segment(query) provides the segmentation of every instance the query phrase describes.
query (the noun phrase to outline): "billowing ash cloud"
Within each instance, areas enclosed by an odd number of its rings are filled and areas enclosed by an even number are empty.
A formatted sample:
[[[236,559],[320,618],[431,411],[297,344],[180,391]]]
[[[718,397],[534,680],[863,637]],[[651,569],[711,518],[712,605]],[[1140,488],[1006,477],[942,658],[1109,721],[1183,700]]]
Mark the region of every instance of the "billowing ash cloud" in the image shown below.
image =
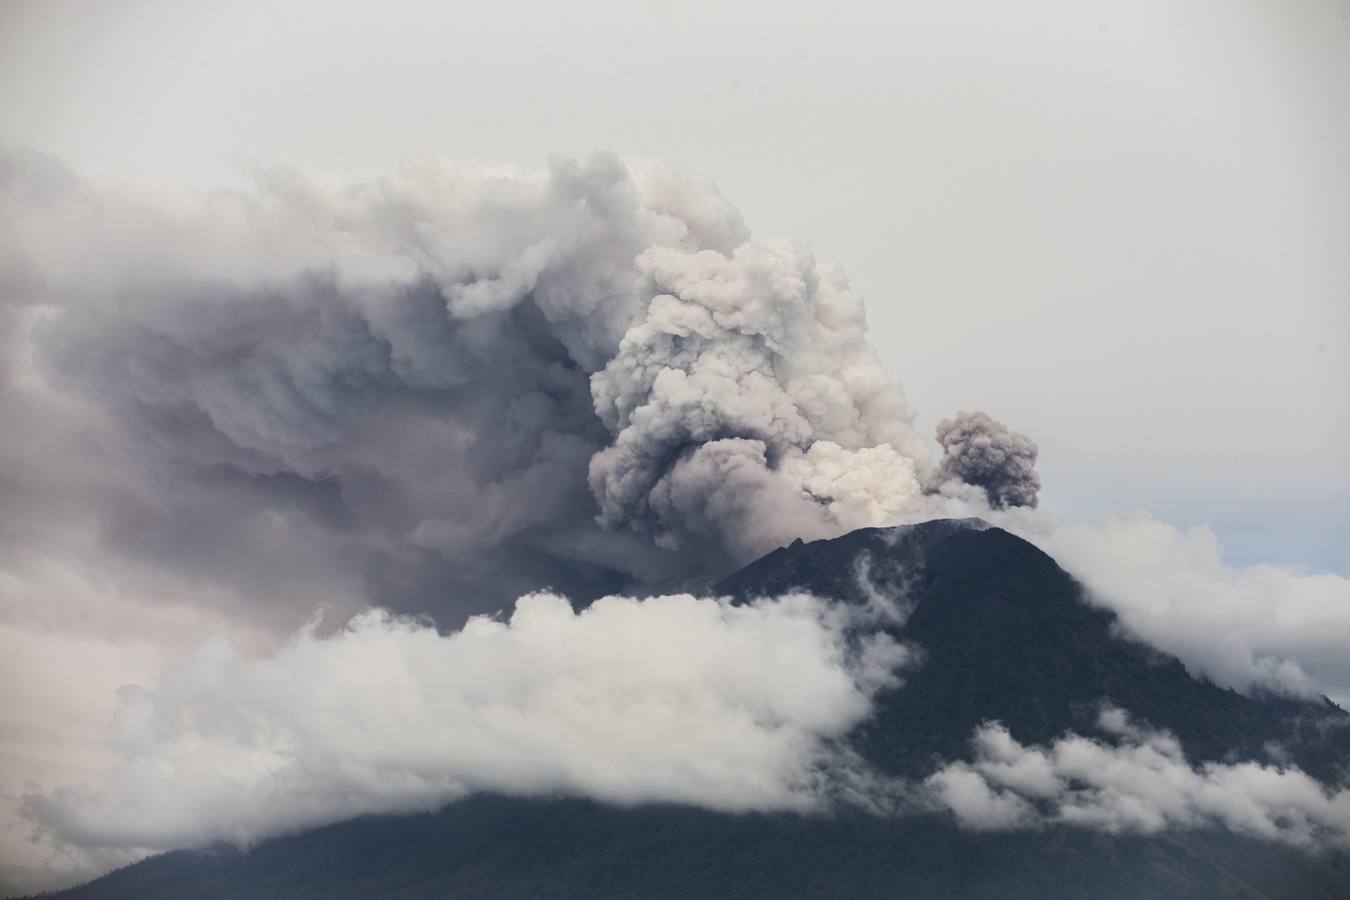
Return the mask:
[[[960,412],[955,418],[943,420],[937,427],[937,438],[944,451],[941,461],[928,480],[929,488],[936,490],[951,481],[982,487],[992,508],[1021,507],[1036,507],[1041,484],[1035,465],[1038,453],[1038,446],[1025,435],[1012,431],[983,412]]]
[[[917,495],[929,461],[903,396],[866,341],[863,306],[837,267],[817,262],[801,244],[753,240],[736,211],[709,183],[653,162],[625,162],[609,155],[553,162],[546,171],[469,167],[433,160],[412,163],[390,178],[350,186],[288,169],[261,173],[254,191],[200,194],[140,183],[95,186],[42,157],[10,151],[0,159],[0,282],[8,324],[2,410],[12,427],[43,433],[42,453],[6,446],[5,516],[57,541],[77,518],[93,531],[84,538],[108,553],[307,615],[320,578],[328,604],[351,611],[370,601],[405,610],[469,613],[498,607],[519,593],[548,584],[584,597],[721,569],[797,537],[820,537],[895,518]]]
[[[676,547],[689,535],[711,538],[745,556],[805,535],[815,537],[849,526],[890,521],[918,492],[915,460],[924,458],[927,450],[909,427],[912,416],[894,380],[885,374],[865,336],[863,307],[837,267],[817,264],[800,244],[745,243],[729,256],[654,248],[639,256],[640,295],[652,297],[644,319],[626,333],[615,356],[591,380],[598,414],[616,439],[592,460],[589,477],[606,524],[654,531],[661,542]]]
[[[1302,846],[1350,846],[1350,788],[1329,789],[1297,769],[1254,763],[1189,765],[1178,742],[1170,735],[1133,724],[1125,711],[1109,707],[1101,711],[1099,726],[1117,739],[1111,743],[1069,734],[1044,747],[1021,745],[998,723],[988,723],[974,734],[975,760],[948,764],[927,779],[940,805],[949,808],[961,825],[974,830],[1006,830],[1066,824],[1116,833],[1154,834],[1168,828],[1225,827],[1241,834]]]
[[[875,692],[897,686],[910,651],[882,632],[867,627],[867,611],[796,594],[745,605],[681,595],[647,598],[604,597],[579,613],[561,596],[539,593],[520,598],[509,620],[473,617],[461,631],[442,635],[433,627],[378,611],[364,614],[327,639],[305,630],[272,654],[253,658],[218,640],[166,669],[149,687],[124,687],[111,731],[114,764],[93,781],[47,791],[29,787],[23,812],[52,846],[113,861],[153,850],[228,841],[246,843],[269,835],[368,813],[432,809],[472,791],[585,795],[616,803],[673,802],[720,810],[813,810],[861,772],[837,741],[867,715]]]

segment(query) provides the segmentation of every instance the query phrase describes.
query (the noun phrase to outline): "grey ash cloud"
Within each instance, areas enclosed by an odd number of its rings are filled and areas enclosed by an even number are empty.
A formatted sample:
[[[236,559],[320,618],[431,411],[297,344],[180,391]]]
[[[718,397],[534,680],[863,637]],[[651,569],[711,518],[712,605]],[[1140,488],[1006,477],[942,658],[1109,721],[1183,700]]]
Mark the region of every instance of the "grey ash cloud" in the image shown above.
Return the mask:
[[[1013,431],[984,412],[959,412],[956,417],[941,421],[937,428],[937,439],[943,449],[942,459],[930,479],[930,486],[936,489],[953,480],[983,488],[991,505],[995,510],[1010,507],[1037,507],[1041,482],[1035,466],[1039,450],[1035,442],[1026,435]]]
[[[219,588],[264,619],[295,625],[318,602],[348,613],[370,603],[442,616],[447,625],[545,585],[585,598],[617,590],[651,590],[684,576],[721,571],[799,536],[821,537],[897,518],[915,502],[930,461],[903,395],[867,340],[864,307],[838,267],[818,260],[799,242],[757,240],[711,183],[660,164],[600,154],[534,171],[415,160],[387,179],[351,184],[286,168],[262,172],[251,191],[192,192],[144,182],[95,183],[34,152],[6,151],[1,160],[4,314],[13,326],[5,348],[4,415],[19,429],[44,436],[40,453],[7,446],[6,520],[20,521],[28,547],[73,549],[68,524],[79,519],[82,540],[102,554]]]

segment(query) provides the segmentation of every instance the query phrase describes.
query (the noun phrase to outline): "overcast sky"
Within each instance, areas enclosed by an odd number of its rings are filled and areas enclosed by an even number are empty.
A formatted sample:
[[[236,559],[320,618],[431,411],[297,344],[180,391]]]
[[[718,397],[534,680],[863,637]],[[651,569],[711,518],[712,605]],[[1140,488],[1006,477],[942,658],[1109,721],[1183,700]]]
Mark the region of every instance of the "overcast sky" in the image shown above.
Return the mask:
[[[1232,559],[1350,568],[1350,412],[1350,4],[1336,0],[1037,0],[1031,3],[595,3],[564,4],[274,3],[7,3],[0,12],[0,138],[53,153],[85,173],[127,172],[203,188],[243,184],[252,165],[290,164],[350,178],[379,176],[412,154],[537,165],[550,155],[600,149],[661,158],[714,179],[759,236],[796,236],[844,266],[867,301],[874,341],[918,408],[923,433],[958,409],[984,408],[1040,442],[1045,506],[1078,519],[1140,506],[1178,524],[1211,522]]]

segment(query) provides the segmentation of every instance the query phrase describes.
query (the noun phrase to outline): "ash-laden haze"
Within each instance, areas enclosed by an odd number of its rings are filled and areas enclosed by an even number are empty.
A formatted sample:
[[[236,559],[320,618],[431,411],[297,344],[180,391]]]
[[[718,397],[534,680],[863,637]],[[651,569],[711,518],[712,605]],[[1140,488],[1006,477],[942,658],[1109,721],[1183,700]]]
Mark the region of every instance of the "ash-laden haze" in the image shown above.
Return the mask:
[[[676,801],[724,809],[818,809],[843,798],[883,812],[944,808],[970,827],[1034,827],[1048,820],[1135,831],[1216,822],[1298,843],[1344,840],[1346,796],[1277,770],[1194,768],[1160,736],[1133,731],[1093,752],[1122,755],[1119,781],[1079,788],[1081,739],[1041,749],[1007,745],[992,724],[977,736],[975,760],[946,764],[925,784],[889,784],[860,769],[837,739],[868,716],[874,694],[900,686],[924,649],[881,640],[825,599],[789,595],[738,608],[694,593],[714,577],[789,541],[941,516],[981,516],[1039,543],[1081,579],[1130,631],[1226,686],[1350,698],[1350,580],[1338,576],[1226,564],[1207,530],[1181,532],[1142,513],[1095,525],[1065,525],[1038,508],[1037,445],[980,411],[942,422],[936,465],[899,387],[867,340],[863,305],[838,266],[817,261],[801,242],[757,239],[711,183],[660,163],[599,155],[528,170],[415,160],[390,177],[351,185],[289,168],[258,172],[251,191],[192,192],[143,181],[92,181],[37,153],[6,149],[0,156],[0,692],[0,886],[11,892],[63,884],[157,849],[258,837],[369,812],[428,808],[473,790],[583,794],[614,802]],[[1158,800],[1159,783],[1185,783],[1188,794],[1124,826],[1108,804],[1139,810]],[[1255,811],[1247,821],[1216,805],[1216,791]],[[1012,780],[1025,768],[1047,771],[1035,783]]]
[[[1026,435],[1014,432],[984,413],[979,411],[972,413],[961,412],[954,418],[941,421],[937,428],[937,439],[944,452],[940,463],[928,479],[935,487],[953,481],[983,488],[990,506],[995,509],[1019,506],[1036,507],[1041,484],[1035,465],[1039,451],[1037,445]]]
[[[532,173],[421,160],[386,180],[346,186],[295,171],[262,172],[256,192],[200,195],[143,185],[93,186],[45,159],[10,152],[3,163],[6,314],[11,324],[8,420],[57,433],[7,450],[24,484],[7,483],[6,507],[27,509],[43,528],[52,494],[69,495],[100,542],[127,556],[245,592],[268,604],[292,592],[312,593],[316,570],[346,585],[334,605],[373,602],[421,612],[432,595],[452,598],[445,615],[495,609],[522,592],[548,584],[583,595],[728,569],[796,537],[819,537],[895,518],[918,494],[928,450],[911,429],[912,412],[866,340],[863,306],[837,267],[817,262],[800,243],[752,240],[737,212],[709,184],[657,163],[630,163],[602,154]],[[38,390],[60,395],[58,411]]]

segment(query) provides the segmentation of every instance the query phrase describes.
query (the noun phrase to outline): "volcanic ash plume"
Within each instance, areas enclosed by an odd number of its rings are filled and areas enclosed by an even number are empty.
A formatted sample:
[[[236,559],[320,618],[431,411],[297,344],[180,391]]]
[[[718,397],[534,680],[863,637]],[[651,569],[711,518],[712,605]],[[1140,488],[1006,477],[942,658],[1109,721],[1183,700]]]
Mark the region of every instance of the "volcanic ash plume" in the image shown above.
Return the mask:
[[[818,264],[799,243],[747,242],[728,255],[654,247],[638,256],[639,295],[650,298],[644,317],[627,332],[610,362],[590,380],[596,411],[615,439],[590,462],[590,481],[604,524],[647,530],[672,547],[691,537],[711,538],[740,557],[804,536],[816,537],[890,520],[919,492],[916,464],[927,452],[910,427],[912,417],[896,382],[885,373],[866,337],[862,304],[836,266]]]
[[[978,411],[973,413],[960,412],[954,419],[943,420],[937,427],[937,439],[945,451],[940,463],[926,481],[930,490],[940,490],[944,484],[955,481],[983,488],[991,507],[998,509],[1010,507],[1037,507],[1041,482],[1035,467],[1038,452],[1037,445],[1027,436],[1013,431],[984,413]]]
[[[44,435],[41,454],[9,448],[6,508],[37,541],[66,541],[71,520],[89,523],[100,553],[224,588],[224,601],[305,615],[317,601],[348,611],[372,602],[418,613],[448,597],[458,612],[485,611],[544,584],[584,597],[726,568],[781,544],[895,520],[916,501],[931,463],[903,395],[867,341],[863,305],[838,267],[817,261],[801,243],[753,239],[736,210],[710,183],[660,164],[600,155],[530,171],[419,160],[387,178],[354,185],[287,169],[263,173],[250,191],[198,193],[143,183],[95,184],[40,156],[0,152],[0,311],[6,325],[0,410],[19,432]],[[49,499],[78,481],[77,510],[53,510]]]

